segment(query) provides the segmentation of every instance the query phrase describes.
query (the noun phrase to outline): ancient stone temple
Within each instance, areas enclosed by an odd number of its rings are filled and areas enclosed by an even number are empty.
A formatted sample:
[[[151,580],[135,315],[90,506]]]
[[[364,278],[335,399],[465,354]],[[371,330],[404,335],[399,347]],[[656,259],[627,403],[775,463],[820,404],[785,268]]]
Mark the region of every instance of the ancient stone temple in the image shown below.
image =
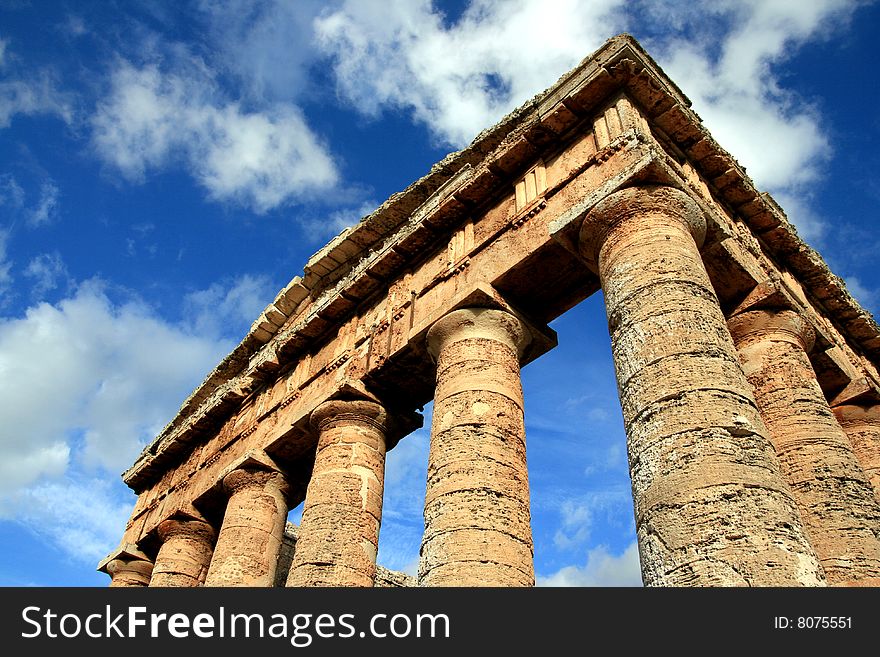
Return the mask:
[[[602,288],[627,439],[640,559],[645,585],[822,586],[880,584],[880,329],[818,255],[799,238],[779,207],[709,135],[681,92],[631,37],[616,36],[550,88],[485,132],[320,250],[265,310],[242,341],[187,399],[175,417],[123,477],[139,497],[118,549],[100,564],[115,586],[374,586],[386,453],[423,422],[417,410],[434,399],[418,586],[529,586],[535,582],[520,368],[554,347],[557,337],[546,324]],[[305,501],[295,551],[285,537],[287,511]]]

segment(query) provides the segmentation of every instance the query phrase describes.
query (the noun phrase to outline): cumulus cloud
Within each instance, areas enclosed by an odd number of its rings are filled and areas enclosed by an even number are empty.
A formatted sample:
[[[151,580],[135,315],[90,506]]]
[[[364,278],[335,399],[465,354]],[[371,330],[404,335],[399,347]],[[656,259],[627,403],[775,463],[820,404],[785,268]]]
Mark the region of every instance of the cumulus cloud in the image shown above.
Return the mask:
[[[541,0],[473,0],[458,21],[450,26],[428,0],[413,2],[405,0],[363,2],[348,0],[339,10],[323,15],[315,22],[319,45],[332,56],[340,93],[362,112],[375,115],[385,107],[410,110],[416,120],[425,123],[439,141],[456,146],[465,144],[504,114],[550,84],[614,32],[620,24],[621,0],[566,0],[554,3],[551,11]]]
[[[117,543],[131,512],[135,496],[130,492],[125,494],[121,483],[115,484],[104,478],[75,477],[59,481],[44,481],[36,485],[18,490],[9,499],[15,521],[25,526],[45,541],[58,546],[63,552],[77,562],[94,566]],[[0,508],[0,518],[4,517],[9,509]]]
[[[132,503],[117,477],[172,416],[182,400],[232,345],[225,324],[208,330],[185,322],[170,323],[137,298],[116,299],[107,284],[93,280],[78,284],[73,293],[56,304],[40,303],[31,306],[22,316],[0,318],[0,438],[0,519],[20,522],[77,558],[92,561],[114,547]],[[213,286],[205,297],[247,306],[252,282],[237,282],[226,291]],[[62,275],[63,262],[51,255],[33,260],[28,269],[37,282]]]
[[[746,167],[759,186],[790,201],[789,214],[808,241],[822,239],[823,222],[809,212],[808,185],[821,175],[821,168],[832,152],[817,108],[787,90],[773,69],[810,40],[826,38],[847,23],[859,0],[811,0],[795,3],[784,0],[695,0],[686,4],[670,0],[554,3],[552,12],[542,0],[473,0],[458,20],[451,23],[428,1],[365,2],[349,0],[316,20],[317,43],[333,58],[339,93],[361,112],[374,116],[386,108],[409,110],[441,142],[460,147],[534,93],[546,88],[610,35],[633,27],[647,31],[645,43],[670,75],[688,95],[718,141]]]
[[[266,282],[263,278],[247,276],[188,295],[185,310],[206,315],[211,307],[219,319],[214,325],[203,320],[170,323],[136,298],[117,300],[107,284],[95,279],[78,285],[72,293],[57,304],[39,303],[30,307],[23,316],[0,318],[0,441],[0,519],[17,521],[79,561],[93,563],[115,545],[131,509],[132,497],[117,476],[162,428],[189,392],[234,344],[229,338],[245,315],[250,321],[265,301]],[[45,254],[32,260],[25,272],[39,286],[47,289],[68,275],[58,254]]]
[[[140,449],[160,429],[199,376],[204,374],[229,344],[190,333],[164,322],[137,300],[115,305],[109,298],[103,283],[93,281],[81,284],[74,295],[53,306],[44,302],[29,308],[23,317],[0,319],[0,396],[6,401],[0,411],[0,448],[6,476],[0,477],[0,494],[34,482],[45,474],[58,474],[74,447],[83,465],[117,472],[126,467]]]
[[[201,18],[206,22],[214,50],[224,66],[239,78],[243,90],[250,98],[267,100],[296,100],[312,87],[309,68],[319,55],[313,45],[311,23],[327,3],[321,0],[204,0],[198,4]]]
[[[606,546],[599,546],[588,551],[585,566],[567,566],[548,576],[537,576],[537,586],[564,587],[605,586],[626,587],[643,586],[637,545],[634,541],[619,555],[612,554]]]
[[[205,188],[212,200],[234,202],[263,213],[293,200],[305,198],[336,183],[338,175],[331,155],[306,123],[299,109],[289,103],[276,103],[259,112],[246,111],[240,104],[225,99],[200,63],[192,62],[174,72],[163,72],[155,65],[136,66],[122,61],[113,72],[109,94],[99,104],[92,123],[94,145],[98,154],[131,181],[142,180],[149,171],[180,164]]]

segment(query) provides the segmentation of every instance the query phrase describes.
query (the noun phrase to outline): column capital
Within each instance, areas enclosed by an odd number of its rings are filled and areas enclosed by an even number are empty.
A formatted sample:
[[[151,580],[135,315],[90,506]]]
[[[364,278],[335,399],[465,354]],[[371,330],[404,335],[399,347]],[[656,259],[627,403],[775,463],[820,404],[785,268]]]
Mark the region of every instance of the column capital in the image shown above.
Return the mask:
[[[172,518],[162,521],[157,528],[157,532],[163,543],[171,538],[180,537],[197,540],[209,543],[213,542],[216,537],[216,532],[210,524],[202,520],[187,518]]]
[[[880,404],[863,405],[859,404],[844,404],[833,407],[832,410],[838,421],[844,428],[857,425],[867,425],[880,426]]]
[[[321,431],[341,423],[368,425],[375,428],[384,433],[388,428],[390,417],[383,405],[377,402],[365,399],[355,399],[349,400],[335,399],[323,402],[315,408],[310,417],[310,423],[315,430]]]
[[[674,187],[659,185],[642,185],[633,187],[626,187],[610,194],[597,203],[587,214],[581,227],[579,238],[579,249],[581,254],[596,271],[600,251],[612,230],[631,218],[649,214],[660,214],[678,219],[687,228],[699,248],[706,238],[707,224],[706,217],[702,210],[688,194]]]
[[[222,477],[222,488],[230,496],[242,490],[257,488],[262,489],[268,486],[276,486],[286,499],[289,493],[289,485],[285,474],[277,470],[271,470],[245,465],[232,470]]]
[[[807,353],[811,351],[815,343],[815,332],[813,328],[802,314],[792,310],[784,309],[764,309],[743,312],[730,318],[727,323],[728,327],[737,347],[741,347],[748,343],[765,340],[788,342],[800,347]]]
[[[511,347],[521,359],[532,338],[531,333],[525,323],[513,314],[503,310],[488,308],[467,308],[452,311],[435,322],[427,332],[427,341],[428,351],[435,360],[447,344],[470,338],[483,338],[503,343]]]
[[[121,558],[111,560],[105,564],[104,571],[114,579],[120,575],[131,574],[143,581],[144,585],[148,585],[153,568],[153,562],[139,559],[132,559],[128,560]]]

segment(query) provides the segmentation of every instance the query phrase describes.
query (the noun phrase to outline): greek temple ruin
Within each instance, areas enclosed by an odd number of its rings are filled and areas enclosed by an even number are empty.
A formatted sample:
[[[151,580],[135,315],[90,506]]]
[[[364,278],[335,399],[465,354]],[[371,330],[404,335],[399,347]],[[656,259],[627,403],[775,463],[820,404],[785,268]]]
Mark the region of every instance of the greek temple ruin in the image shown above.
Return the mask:
[[[625,429],[643,582],[649,586],[880,586],[880,328],[815,252],[801,240],[781,209],[707,132],[685,96],[631,36],[612,38],[548,90],[529,101],[322,248],[262,313],[239,345],[212,371],[122,478],[139,496],[118,548],[98,565],[115,586],[531,586],[535,582],[521,368],[557,345],[550,321],[602,289]],[[386,452],[423,423],[418,409],[434,400],[419,573],[415,581],[376,570]],[[304,503],[294,549],[286,515]]]

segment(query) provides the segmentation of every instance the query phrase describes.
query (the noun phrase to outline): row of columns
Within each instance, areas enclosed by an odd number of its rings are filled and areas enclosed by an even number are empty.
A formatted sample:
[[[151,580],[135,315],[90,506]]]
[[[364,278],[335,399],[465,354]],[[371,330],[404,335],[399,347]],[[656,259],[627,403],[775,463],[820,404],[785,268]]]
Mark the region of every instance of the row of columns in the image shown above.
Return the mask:
[[[646,585],[807,585],[880,583],[880,440],[880,408],[828,407],[807,356],[813,342],[811,328],[798,314],[786,309],[747,311],[728,319],[724,316],[699,253],[707,226],[702,211],[688,195],[669,186],[643,186],[623,189],[603,199],[585,218],[580,237],[581,254],[599,275],[604,295],[626,433],[643,578]],[[427,586],[532,586],[534,575],[520,363],[531,336],[528,327],[513,314],[498,309],[472,308],[451,311],[428,330],[428,349],[438,365],[427,479],[419,584]],[[375,399],[325,401],[311,416],[319,439],[288,586],[373,586],[383,492],[386,439],[391,418]],[[187,586],[214,585],[272,586],[288,508],[288,485],[282,471],[260,464],[231,471],[222,481],[229,498],[219,535],[202,519],[171,519],[158,526],[162,544],[150,575],[147,561],[119,558],[106,567],[116,585]]]

